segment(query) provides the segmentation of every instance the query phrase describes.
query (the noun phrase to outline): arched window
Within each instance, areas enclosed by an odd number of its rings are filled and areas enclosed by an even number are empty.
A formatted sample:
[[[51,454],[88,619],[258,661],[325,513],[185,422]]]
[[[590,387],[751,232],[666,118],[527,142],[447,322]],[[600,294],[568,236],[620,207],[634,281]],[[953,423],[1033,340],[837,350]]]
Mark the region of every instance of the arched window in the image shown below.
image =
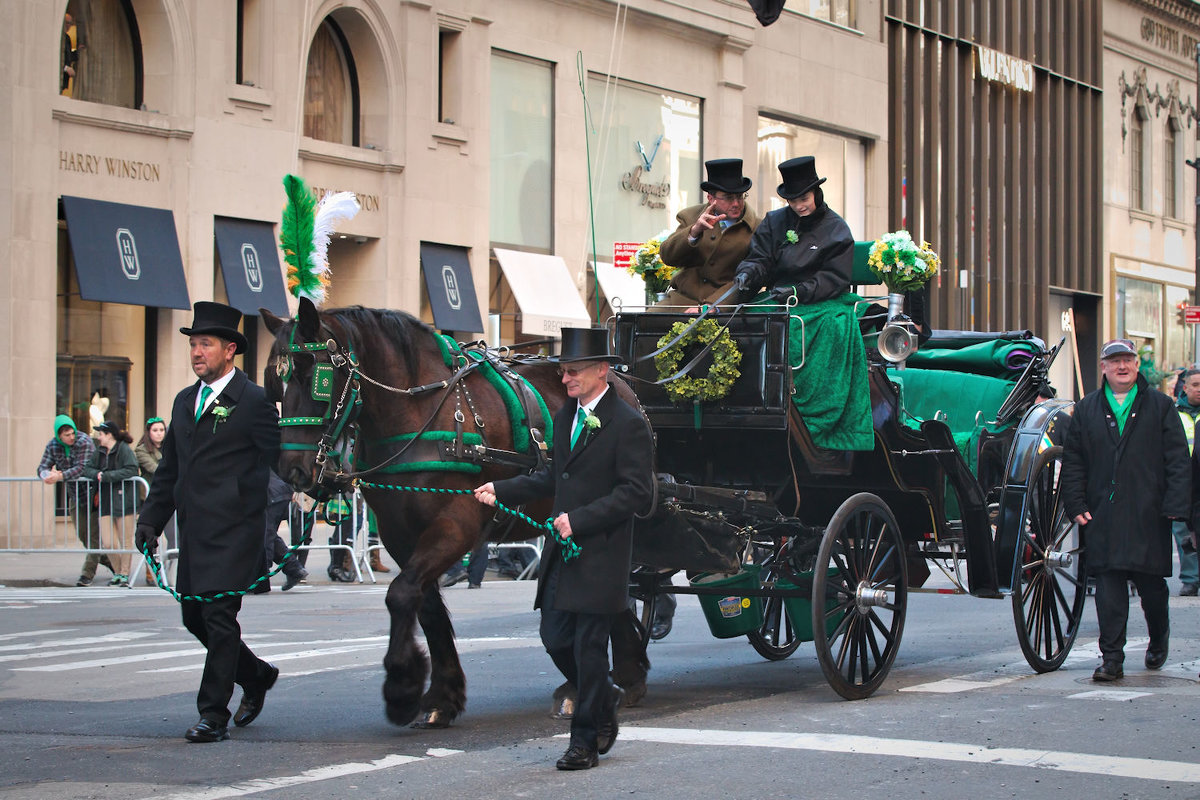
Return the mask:
[[[1130,127],[1129,144],[1129,151],[1131,171],[1130,178],[1130,206],[1135,209],[1145,210],[1146,151],[1145,126],[1148,115],[1144,106],[1138,104],[1134,106]]]
[[[340,28],[332,19],[326,18],[318,28],[311,45],[307,64],[304,112],[304,135],[316,139],[355,146],[359,145],[359,103],[357,77],[349,46]]]
[[[129,0],[69,0],[64,18],[61,52],[60,91],[63,95],[87,101],[138,109],[142,103],[142,71],[141,44],[135,15]]]
[[[1165,131],[1164,154],[1164,216],[1178,219],[1183,216],[1179,207],[1179,187],[1181,183],[1181,167],[1182,161],[1181,152],[1182,138],[1178,135],[1181,129],[1180,121],[1176,116],[1168,118]]]

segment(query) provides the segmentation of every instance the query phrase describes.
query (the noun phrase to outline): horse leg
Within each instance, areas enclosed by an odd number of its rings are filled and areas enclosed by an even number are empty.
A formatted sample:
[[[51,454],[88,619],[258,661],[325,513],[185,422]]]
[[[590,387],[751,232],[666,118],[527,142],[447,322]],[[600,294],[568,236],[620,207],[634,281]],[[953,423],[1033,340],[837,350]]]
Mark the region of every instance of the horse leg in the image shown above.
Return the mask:
[[[396,725],[406,725],[416,717],[419,710],[419,701],[428,671],[426,656],[415,641],[414,632],[417,610],[423,601],[421,587],[416,583],[412,572],[403,570],[389,585],[386,602],[390,617],[390,630],[388,650],[384,659],[385,677],[383,693],[387,718]]]
[[[454,631],[440,591],[435,583],[426,593],[418,614],[418,619],[425,634],[431,664],[430,685],[420,702],[421,715],[412,726],[418,728],[446,728],[464,710],[466,702],[466,687],[465,678],[454,641]]]

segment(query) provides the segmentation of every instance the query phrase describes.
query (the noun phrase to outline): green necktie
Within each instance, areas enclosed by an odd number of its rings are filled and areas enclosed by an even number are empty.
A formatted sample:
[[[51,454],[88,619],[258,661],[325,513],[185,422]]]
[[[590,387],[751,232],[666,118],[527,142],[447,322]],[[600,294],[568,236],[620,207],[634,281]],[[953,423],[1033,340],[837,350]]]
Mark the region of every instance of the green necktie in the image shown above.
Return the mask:
[[[571,448],[573,450],[581,434],[585,427],[585,422],[587,414],[583,407],[579,407],[577,414],[577,421],[571,437]]]
[[[195,419],[197,423],[202,415],[208,399],[213,392],[210,386],[204,385],[201,390],[200,395],[200,401],[196,411]]]

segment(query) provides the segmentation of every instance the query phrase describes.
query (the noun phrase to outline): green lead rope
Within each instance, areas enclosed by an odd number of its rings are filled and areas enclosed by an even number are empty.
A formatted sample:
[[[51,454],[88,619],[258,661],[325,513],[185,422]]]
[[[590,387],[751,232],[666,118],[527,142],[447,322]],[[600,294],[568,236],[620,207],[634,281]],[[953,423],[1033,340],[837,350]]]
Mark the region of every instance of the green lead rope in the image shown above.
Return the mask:
[[[538,522],[524,513],[506,506],[497,500],[496,507],[505,512],[525,522],[537,530],[544,530],[558,543],[563,562],[567,563],[579,556],[582,551],[581,546],[572,539],[561,537],[555,529],[550,518],[543,522]],[[368,488],[387,490],[448,494],[473,494],[473,490],[461,489],[451,489],[389,485],[360,481],[359,485]]]
[[[244,596],[253,592],[255,588],[281,571],[288,559],[293,557],[294,553],[301,547],[309,543],[312,539],[306,536],[302,541],[288,549],[280,563],[268,572],[254,580],[245,590],[233,590],[218,592],[211,595],[182,595],[166,583],[161,574],[162,567],[154,553],[148,548],[143,551],[148,565],[154,574],[156,585],[173,596],[178,602],[189,601],[205,602],[209,603],[222,598]]]

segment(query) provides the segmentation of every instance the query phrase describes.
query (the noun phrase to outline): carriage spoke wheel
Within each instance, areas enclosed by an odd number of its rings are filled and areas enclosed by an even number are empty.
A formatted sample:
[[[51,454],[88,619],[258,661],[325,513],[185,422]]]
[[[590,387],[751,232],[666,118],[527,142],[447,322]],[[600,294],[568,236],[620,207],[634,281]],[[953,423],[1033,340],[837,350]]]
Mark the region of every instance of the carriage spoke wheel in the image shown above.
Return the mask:
[[[763,597],[764,623],[758,630],[747,634],[747,638],[753,647],[763,658],[774,661],[785,659],[794,653],[800,643],[795,633],[792,622],[785,609],[783,598],[776,596]],[[775,552],[768,555],[761,561],[760,579],[764,582],[778,580],[781,576],[779,568],[782,562],[782,544]]]
[[[819,662],[830,686],[844,698],[854,700],[868,697],[882,684],[896,656],[902,636],[907,604],[907,563],[899,527],[887,504],[875,494],[861,493],[851,497],[838,508],[828,524],[819,549],[813,579],[813,636]]]
[[[1019,644],[1027,661],[1034,670],[1040,673],[1056,670],[1065,660],[1077,636],[1086,598],[1086,570],[1079,528],[1067,517],[1061,496],[1062,448],[1054,445],[1039,454],[1027,486],[1012,597],[1013,611]]]

